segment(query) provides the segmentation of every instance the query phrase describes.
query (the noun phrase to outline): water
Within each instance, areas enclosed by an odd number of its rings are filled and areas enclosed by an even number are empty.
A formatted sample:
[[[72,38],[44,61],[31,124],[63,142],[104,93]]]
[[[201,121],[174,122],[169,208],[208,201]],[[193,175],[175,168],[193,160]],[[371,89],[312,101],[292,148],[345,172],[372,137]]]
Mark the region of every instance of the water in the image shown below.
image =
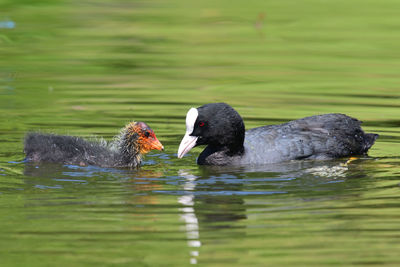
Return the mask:
[[[154,1],[5,1],[0,2],[0,25],[14,25],[0,28],[0,256],[1,266],[92,265],[177,266],[195,264],[215,266],[316,265],[399,265],[399,213],[400,143],[399,34],[398,1],[297,1],[246,1],[204,1],[197,3],[176,0],[168,2]],[[222,100],[235,107],[242,115],[248,128],[329,112],[341,112],[363,120],[365,131],[381,134],[368,156],[346,163],[347,159],[316,162],[294,162],[247,168],[209,168],[196,166],[195,160],[201,148],[194,149],[180,161],[176,157],[177,148],[185,130],[184,119],[188,108]],[[140,170],[24,163],[23,136],[27,131],[36,130],[87,137],[98,136],[111,139],[125,123],[133,119],[148,122],[167,150],[148,154]]]

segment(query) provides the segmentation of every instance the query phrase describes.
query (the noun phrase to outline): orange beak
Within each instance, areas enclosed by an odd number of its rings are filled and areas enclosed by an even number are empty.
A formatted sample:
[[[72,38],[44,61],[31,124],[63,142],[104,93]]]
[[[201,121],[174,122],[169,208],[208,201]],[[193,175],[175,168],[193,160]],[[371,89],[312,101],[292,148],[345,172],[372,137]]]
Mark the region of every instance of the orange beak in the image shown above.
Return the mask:
[[[164,148],[160,141],[157,139],[158,138],[154,136],[154,140],[152,137],[149,141],[150,141],[150,149],[154,149],[162,151],[164,150]]]
[[[159,141],[155,135],[153,136],[155,137],[143,138],[144,139],[140,140],[141,144],[141,148],[140,152],[141,154],[145,154],[152,150],[164,150],[164,148],[160,141]]]

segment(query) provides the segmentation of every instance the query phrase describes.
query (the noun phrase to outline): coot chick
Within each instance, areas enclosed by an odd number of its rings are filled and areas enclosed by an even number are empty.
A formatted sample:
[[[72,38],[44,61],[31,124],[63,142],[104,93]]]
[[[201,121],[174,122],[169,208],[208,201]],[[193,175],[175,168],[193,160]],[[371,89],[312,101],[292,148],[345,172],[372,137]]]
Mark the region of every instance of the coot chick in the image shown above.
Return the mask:
[[[195,146],[207,145],[198,158],[197,163],[201,165],[253,165],[274,163],[292,160],[307,159],[328,159],[365,154],[374,143],[378,135],[376,134],[364,133],[360,126],[361,122],[343,114],[328,114],[312,116],[278,125],[263,126],[246,131],[242,118],[232,107],[224,103],[212,103],[196,108],[191,108],[188,112],[186,118],[186,133],[181,142],[178,151],[178,159],[182,157]]]
[[[151,128],[145,122],[131,122],[121,129],[120,134],[115,137],[113,141],[108,143],[102,139],[90,141],[79,137],[31,132],[26,135],[25,140],[24,152],[26,153],[26,160],[37,162],[50,162],[83,166],[90,165],[95,165],[103,167],[127,167],[134,168],[140,166],[142,155],[148,153],[151,149],[163,150],[163,146],[157,138]]]

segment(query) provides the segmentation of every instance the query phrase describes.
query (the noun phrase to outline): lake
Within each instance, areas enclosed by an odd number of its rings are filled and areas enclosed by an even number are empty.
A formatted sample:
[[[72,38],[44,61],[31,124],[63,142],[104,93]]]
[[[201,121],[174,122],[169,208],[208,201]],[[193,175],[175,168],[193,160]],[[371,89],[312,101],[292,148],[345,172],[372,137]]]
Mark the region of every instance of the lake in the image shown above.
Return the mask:
[[[400,265],[400,74],[400,34],[399,2],[392,0],[319,1],[315,0],[285,1],[165,1],[89,0],[23,1],[1,0],[0,8],[0,266],[112,266],[181,266],[190,265],[225,266],[245,266]],[[270,165],[236,168],[217,168],[197,166],[196,159],[203,147],[193,149],[182,160],[175,157],[185,130],[185,116],[189,108],[213,102],[227,102],[242,115],[247,129],[268,124],[276,124],[307,116],[335,112],[344,113],[363,121],[365,131],[381,135],[368,154],[347,163],[348,158],[326,161],[296,161]],[[147,154],[140,170],[24,162],[23,137],[29,130],[81,136],[86,138],[101,137],[110,140],[131,120],[144,121],[150,125],[166,149]]]

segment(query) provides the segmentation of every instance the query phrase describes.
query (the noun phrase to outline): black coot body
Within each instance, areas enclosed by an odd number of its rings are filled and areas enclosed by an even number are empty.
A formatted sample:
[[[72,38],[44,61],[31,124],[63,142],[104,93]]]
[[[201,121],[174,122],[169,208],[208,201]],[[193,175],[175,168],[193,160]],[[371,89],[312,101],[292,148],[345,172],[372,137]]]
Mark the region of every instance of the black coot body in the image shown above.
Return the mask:
[[[192,147],[200,145],[208,145],[200,155],[197,162],[202,165],[233,165],[264,164],[303,159],[329,159],[366,154],[368,150],[374,143],[378,135],[364,132],[360,126],[362,122],[343,114],[328,114],[312,116],[282,124],[259,127],[246,131],[241,117],[233,108],[224,103],[214,103],[204,105],[196,109],[189,109],[186,120],[187,131],[179,148],[178,157],[183,157]]]
[[[153,131],[148,125],[143,122],[131,122],[125,126],[112,142],[107,142],[101,139],[90,141],[79,137],[40,133],[32,132],[27,134],[25,138],[24,153],[25,151],[27,161],[40,162],[49,162],[84,166],[89,165],[95,165],[105,167],[127,167],[134,168],[139,166],[143,155],[153,149],[163,150],[163,146],[156,137]]]

